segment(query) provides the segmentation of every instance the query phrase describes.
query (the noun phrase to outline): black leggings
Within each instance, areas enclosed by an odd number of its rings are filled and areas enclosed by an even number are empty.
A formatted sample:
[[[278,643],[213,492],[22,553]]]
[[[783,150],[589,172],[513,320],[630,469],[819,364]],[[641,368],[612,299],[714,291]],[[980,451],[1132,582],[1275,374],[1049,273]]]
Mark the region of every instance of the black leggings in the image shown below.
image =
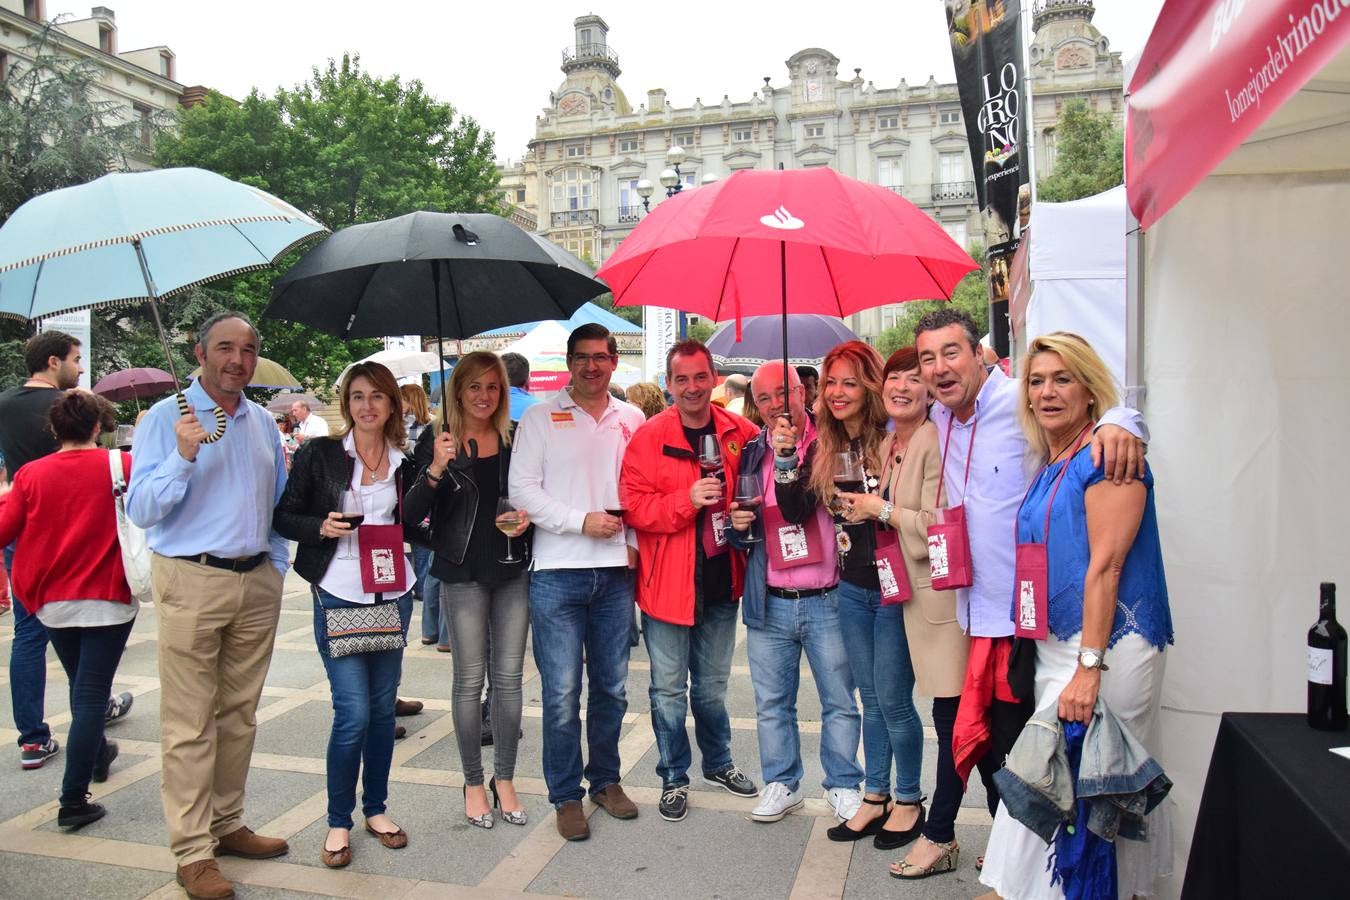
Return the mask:
[[[991,817],[995,814],[999,800],[999,793],[992,776],[1001,768],[1026,723],[1035,711],[1034,700],[1011,703],[994,700],[990,709],[992,736],[992,746],[978,762],[977,766],[986,790],[987,802]]]

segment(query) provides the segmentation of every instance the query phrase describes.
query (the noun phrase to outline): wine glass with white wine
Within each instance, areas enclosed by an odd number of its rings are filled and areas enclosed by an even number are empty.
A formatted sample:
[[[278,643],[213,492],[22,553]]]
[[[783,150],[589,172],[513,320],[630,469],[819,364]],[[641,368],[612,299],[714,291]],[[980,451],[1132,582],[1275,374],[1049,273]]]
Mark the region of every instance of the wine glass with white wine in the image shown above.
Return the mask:
[[[502,496],[498,502],[495,523],[497,528],[506,536],[507,551],[505,556],[498,561],[505,564],[512,564],[522,561],[513,554],[512,536],[516,531],[523,520],[523,514],[514,505],[508,497]]]

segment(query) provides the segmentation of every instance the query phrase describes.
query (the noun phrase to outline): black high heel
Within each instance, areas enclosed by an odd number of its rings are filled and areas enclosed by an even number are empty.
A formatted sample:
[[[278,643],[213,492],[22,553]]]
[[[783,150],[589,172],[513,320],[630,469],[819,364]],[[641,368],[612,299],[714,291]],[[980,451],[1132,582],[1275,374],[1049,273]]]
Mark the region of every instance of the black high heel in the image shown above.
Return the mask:
[[[921,833],[926,823],[926,812],[922,798],[912,802],[896,801],[896,806],[919,806],[919,814],[912,828],[900,831],[892,831],[882,827],[876,834],[874,838],[874,847],[883,850],[892,850],[910,843],[917,839]]]
[[[526,810],[502,810],[500,798],[495,782],[495,775],[490,778],[488,786],[493,798],[493,807],[497,809],[502,819],[511,824],[522,826],[527,824],[528,816]]]
[[[869,805],[883,807],[882,813],[870,821],[860,830],[855,830],[849,827],[847,821],[838,824],[827,830],[827,836],[831,841],[840,842],[851,842],[880,833],[889,814],[891,801],[889,797],[878,800],[871,799],[864,796],[862,802]]]

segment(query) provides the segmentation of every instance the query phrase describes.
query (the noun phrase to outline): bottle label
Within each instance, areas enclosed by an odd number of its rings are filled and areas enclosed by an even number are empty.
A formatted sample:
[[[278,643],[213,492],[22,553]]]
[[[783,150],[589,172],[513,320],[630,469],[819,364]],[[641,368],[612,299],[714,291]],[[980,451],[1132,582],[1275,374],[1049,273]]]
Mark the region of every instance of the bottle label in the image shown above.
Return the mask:
[[[1308,647],[1308,682],[1317,684],[1330,685],[1334,682],[1332,678],[1333,670],[1333,651],[1329,649],[1324,649]]]

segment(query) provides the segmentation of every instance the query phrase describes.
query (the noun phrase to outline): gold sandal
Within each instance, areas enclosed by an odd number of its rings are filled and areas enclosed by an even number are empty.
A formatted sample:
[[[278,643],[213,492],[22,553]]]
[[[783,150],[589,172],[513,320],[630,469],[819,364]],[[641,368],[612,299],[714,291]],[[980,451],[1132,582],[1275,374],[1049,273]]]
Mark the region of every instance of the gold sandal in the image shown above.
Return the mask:
[[[942,853],[934,863],[928,866],[921,866],[901,860],[892,864],[889,869],[891,877],[903,880],[916,880],[955,871],[959,862],[959,845],[954,841],[947,843],[929,842],[941,849]]]

